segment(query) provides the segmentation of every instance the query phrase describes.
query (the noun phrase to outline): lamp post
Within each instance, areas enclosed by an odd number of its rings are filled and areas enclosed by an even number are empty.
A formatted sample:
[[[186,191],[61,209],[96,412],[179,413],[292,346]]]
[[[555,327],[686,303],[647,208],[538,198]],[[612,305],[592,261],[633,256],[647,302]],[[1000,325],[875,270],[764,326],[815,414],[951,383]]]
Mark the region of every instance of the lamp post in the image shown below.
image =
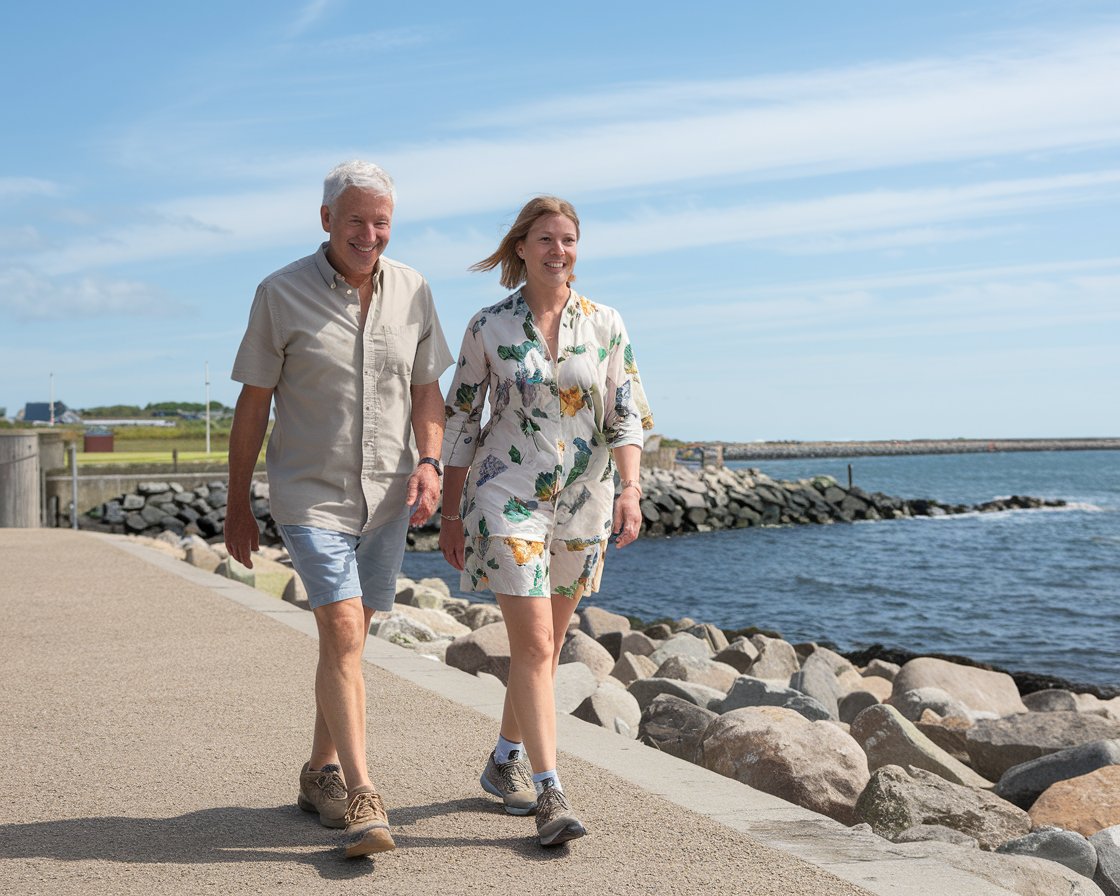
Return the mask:
[[[208,457],[211,452],[211,434],[210,427],[211,421],[210,398],[210,383],[208,362],[205,362],[205,394],[206,404],[205,408],[206,430],[206,452]]]

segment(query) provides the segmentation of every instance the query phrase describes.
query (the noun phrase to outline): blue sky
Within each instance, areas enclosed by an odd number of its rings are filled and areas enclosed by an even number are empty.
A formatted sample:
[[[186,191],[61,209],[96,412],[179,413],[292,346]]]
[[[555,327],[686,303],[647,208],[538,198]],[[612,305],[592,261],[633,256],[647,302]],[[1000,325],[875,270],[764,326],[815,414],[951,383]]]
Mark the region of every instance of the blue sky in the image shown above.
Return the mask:
[[[212,398],[232,405],[239,387],[227,378],[256,285],[265,275],[318,246],[321,178],[335,162],[359,156],[382,163],[398,182],[391,255],[428,275],[453,352],[472,312],[503,297],[495,275],[465,271],[491,251],[519,208],[532,194],[555,193],[574,201],[583,223],[577,289],[624,313],[660,432],[682,439],[787,439],[1120,435],[1120,10],[1113,2],[769,3],[364,4],[339,0],[201,3],[20,4],[6,12],[0,47],[5,138],[0,147],[0,407],[47,400],[52,372],[56,397],[71,406],[204,399],[204,364],[210,363]]]

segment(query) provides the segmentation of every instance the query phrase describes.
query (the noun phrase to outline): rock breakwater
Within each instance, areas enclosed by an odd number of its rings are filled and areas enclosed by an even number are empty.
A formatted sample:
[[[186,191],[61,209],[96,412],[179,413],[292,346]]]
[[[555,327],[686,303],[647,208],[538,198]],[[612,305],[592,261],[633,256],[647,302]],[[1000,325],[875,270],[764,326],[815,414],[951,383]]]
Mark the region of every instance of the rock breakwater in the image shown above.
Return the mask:
[[[642,470],[642,535],[659,536],[757,526],[821,524],[991,512],[1064,506],[1065,502],[1025,496],[1001,498],[975,505],[949,504],[928,498],[903,498],[841,485],[831,476],[819,476],[797,481],[776,480],[754,469],[694,469],[679,468]],[[83,519],[83,527],[128,534],[153,536],[167,530],[177,535],[198,535],[210,541],[222,541],[228,485],[220,479],[189,490],[174,482],[154,480],[137,484],[135,489],[97,507]],[[253,481],[251,497],[263,544],[281,543],[269,510],[268,482]],[[410,546],[418,550],[430,550],[436,547],[439,518],[438,511],[426,526],[409,533]]]

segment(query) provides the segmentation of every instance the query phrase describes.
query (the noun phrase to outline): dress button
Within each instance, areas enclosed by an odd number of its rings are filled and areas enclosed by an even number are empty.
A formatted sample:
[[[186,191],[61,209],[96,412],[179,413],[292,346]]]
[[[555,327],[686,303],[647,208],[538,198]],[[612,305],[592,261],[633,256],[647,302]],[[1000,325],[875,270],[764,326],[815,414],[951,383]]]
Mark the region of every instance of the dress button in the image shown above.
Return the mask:
[[[352,295],[353,290],[348,288],[346,294],[348,295]]]

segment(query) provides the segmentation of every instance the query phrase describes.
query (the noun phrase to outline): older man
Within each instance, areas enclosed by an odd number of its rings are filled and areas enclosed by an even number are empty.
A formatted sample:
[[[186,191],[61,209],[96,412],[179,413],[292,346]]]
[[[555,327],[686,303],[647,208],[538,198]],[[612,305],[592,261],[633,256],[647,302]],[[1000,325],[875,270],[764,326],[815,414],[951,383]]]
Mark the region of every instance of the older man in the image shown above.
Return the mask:
[[[231,378],[242,383],[230,439],[230,486],[224,537],[232,557],[249,567],[260,534],[250,506],[250,481],[275,399],[276,421],[266,450],[271,509],[312,606],[319,633],[319,658],[315,681],[316,713],[310,759],[301,771],[298,804],[329,827],[345,828],[345,855],[353,857],[394,849],[386,812],[367,769],[365,695],[361,656],[373,613],[392,607],[409,524],[422,524],[433,512],[440,494],[440,454],[445,409],[437,378],[453,363],[436,314],[428,284],[419,273],[382,255],[389,238],[396,194],[390,177],[374,164],[356,161],[339,165],[326,176],[320,222],[330,238],[317,251],[268,276],[258,287]]]

